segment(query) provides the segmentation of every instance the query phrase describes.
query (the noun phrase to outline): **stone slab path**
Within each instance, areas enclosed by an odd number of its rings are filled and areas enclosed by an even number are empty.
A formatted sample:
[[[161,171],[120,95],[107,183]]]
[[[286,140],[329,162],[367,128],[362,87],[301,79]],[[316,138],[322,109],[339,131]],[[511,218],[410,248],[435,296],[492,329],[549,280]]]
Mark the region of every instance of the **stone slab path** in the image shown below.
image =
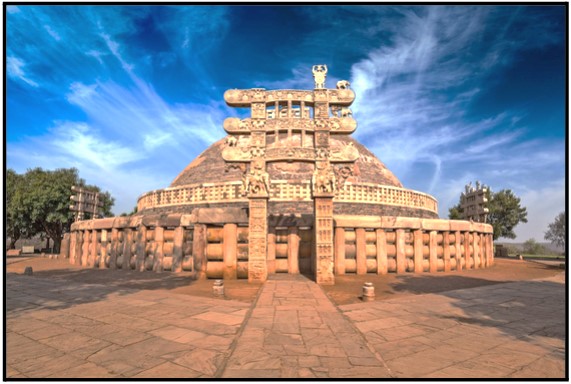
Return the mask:
[[[416,295],[407,298],[346,305],[339,308],[352,320],[368,341],[382,357],[395,377],[408,378],[564,378],[565,372],[566,303],[563,272],[555,277],[541,280],[523,281],[458,290],[437,294]]]
[[[376,354],[353,324],[344,317],[328,298],[319,286],[300,275],[277,275],[270,278],[263,287],[255,305],[237,341],[236,346],[225,367],[222,377],[231,378],[347,378],[353,377],[380,378],[391,377],[380,356]]]
[[[9,274],[7,282],[6,376],[12,378],[135,378],[216,377],[221,364],[229,355],[231,346],[250,307],[248,303],[175,294],[162,290],[135,290],[97,284],[81,284],[55,279],[47,279]]]
[[[144,290],[121,288],[112,285],[75,283],[63,279],[7,274],[5,378],[368,378],[505,378],[564,378],[566,374],[565,357],[565,274],[561,273],[554,278],[498,284],[435,294],[414,295],[381,301],[335,306],[318,286],[302,276],[278,275],[266,281],[253,305],[237,301],[176,294],[164,289]]]

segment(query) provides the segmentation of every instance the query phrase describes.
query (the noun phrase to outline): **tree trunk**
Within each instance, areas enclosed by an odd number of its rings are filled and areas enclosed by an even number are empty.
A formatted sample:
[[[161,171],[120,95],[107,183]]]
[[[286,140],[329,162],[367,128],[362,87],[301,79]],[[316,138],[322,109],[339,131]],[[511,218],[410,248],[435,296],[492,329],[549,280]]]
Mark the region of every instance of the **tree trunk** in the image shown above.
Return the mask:
[[[10,241],[8,248],[9,249],[15,249],[15,245],[19,238],[20,237],[13,237],[15,238],[11,238]]]
[[[52,253],[57,254],[59,254],[61,246],[62,238],[63,237],[59,237],[54,239],[54,247]]]

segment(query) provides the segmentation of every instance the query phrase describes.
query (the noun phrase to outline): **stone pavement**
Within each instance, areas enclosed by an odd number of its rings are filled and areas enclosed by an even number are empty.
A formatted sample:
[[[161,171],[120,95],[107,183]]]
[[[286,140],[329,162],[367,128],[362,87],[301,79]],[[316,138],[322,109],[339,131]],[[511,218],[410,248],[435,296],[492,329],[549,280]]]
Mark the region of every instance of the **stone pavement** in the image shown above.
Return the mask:
[[[251,305],[242,302],[173,294],[163,290],[135,290],[97,284],[79,284],[57,279],[47,279],[9,274],[7,281],[7,314],[6,353],[7,377],[56,378],[130,378],[217,377],[220,363],[227,358],[233,341]]]
[[[331,302],[320,287],[301,275],[274,275],[267,281],[227,363],[222,377],[233,378],[344,378],[358,377],[379,378],[390,377],[387,369],[379,355],[374,352],[348,319],[343,316]]]
[[[450,291],[445,293],[419,295],[390,300],[345,305],[339,308],[352,320],[368,341],[383,358],[394,377],[414,378],[565,378],[566,304],[564,282],[565,275],[561,273],[554,277],[541,280],[523,281]]]
[[[335,307],[319,287],[302,276],[275,276],[266,282],[253,305],[242,302],[177,294],[164,290],[142,290],[118,288],[111,285],[74,283],[69,281],[11,274],[7,276],[6,329],[6,378],[116,378],[173,377],[188,378],[245,377],[350,378],[369,377],[390,378],[535,377],[548,378],[565,378],[565,275],[561,273],[554,278],[506,283],[434,294],[417,295]]]

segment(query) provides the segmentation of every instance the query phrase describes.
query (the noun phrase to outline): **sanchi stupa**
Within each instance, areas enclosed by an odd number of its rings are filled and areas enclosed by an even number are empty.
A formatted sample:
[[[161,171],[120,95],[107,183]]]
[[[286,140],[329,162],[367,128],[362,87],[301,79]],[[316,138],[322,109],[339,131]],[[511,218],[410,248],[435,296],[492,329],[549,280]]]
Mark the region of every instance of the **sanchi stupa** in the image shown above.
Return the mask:
[[[315,84],[313,90],[232,89],[225,92],[224,99],[229,106],[251,109],[250,119],[227,118],[223,124],[228,136],[210,146],[184,169],[167,188],[146,192],[138,198],[137,213],[132,216],[76,221],[63,242],[62,253],[73,264],[102,268],[181,272],[188,271],[196,278],[266,280],[270,274],[286,273],[310,275],[318,284],[334,284],[337,275],[437,273],[490,267],[493,261],[491,225],[479,222],[438,219],[436,199],[427,194],[405,188],[378,158],[349,135],[358,127],[349,107],[356,97],[348,81],[339,81],[335,89],[325,88],[327,68],[324,64],[312,67]]]

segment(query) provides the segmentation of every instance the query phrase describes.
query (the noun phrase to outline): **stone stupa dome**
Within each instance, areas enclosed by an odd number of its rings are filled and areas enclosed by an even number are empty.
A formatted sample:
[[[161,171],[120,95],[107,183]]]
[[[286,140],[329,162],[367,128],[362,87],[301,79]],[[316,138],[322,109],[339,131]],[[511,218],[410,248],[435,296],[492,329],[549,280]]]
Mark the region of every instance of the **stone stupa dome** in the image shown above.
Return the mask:
[[[352,137],[344,135],[331,137],[331,148],[355,147],[359,154],[357,159],[351,166],[338,166],[338,172],[348,174],[334,210],[336,214],[353,214],[384,215],[427,218],[437,218],[437,202],[430,195],[404,188],[401,182],[374,154]],[[146,193],[139,198],[138,213],[190,213],[194,208],[213,207],[247,207],[247,198],[241,195],[241,184],[244,170],[238,166],[229,167],[222,157],[222,152],[226,145],[227,137],[212,144],[184,168],[167,188]],[[267,163],[267,171],[271,180],[270,205],[270,214],[278,215],[307,214],[312,212],[309,181],[315,169],[314,163],[298,161],[281,161]],[[299,136],[280,140],[280,146],[286,148],[290,145],[299,145]],[[371,192],[375,195],[376,199],[371,199]],[[290,199],[282,195],[290,193]]]

